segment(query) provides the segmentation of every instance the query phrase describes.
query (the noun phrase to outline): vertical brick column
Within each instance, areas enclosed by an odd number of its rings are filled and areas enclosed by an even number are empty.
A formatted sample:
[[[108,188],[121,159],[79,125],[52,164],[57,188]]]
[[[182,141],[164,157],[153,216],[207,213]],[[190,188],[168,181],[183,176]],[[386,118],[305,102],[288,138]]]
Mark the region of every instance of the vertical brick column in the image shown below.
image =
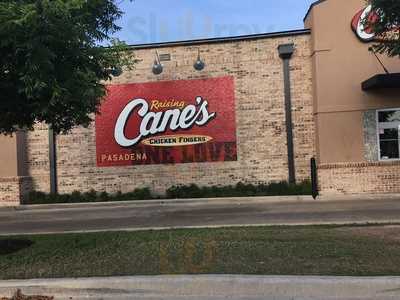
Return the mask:
[[[18,163],[19,153],[18,148],[18,144],[21,140],[19,134],[15,134],[12,136],[6,136],[4,135],[0,136],[0,167],[0,206],[5,205],[18,205],[20,201],[21,194],[20,187],[20,172]]]

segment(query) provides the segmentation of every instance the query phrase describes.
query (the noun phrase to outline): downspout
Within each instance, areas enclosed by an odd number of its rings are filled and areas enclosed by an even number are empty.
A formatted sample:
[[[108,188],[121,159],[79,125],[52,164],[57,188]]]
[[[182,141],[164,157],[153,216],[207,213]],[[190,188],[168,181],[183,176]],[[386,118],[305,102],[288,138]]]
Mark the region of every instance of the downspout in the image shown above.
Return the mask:
[[[48,135],[49,145],[49,158],[50,178],[50,193],[55,195],[58,191],[57,184],[57,166],[56,145],[56,135],[54,131],[50,126],[48,131],[49,137]]]
[[[288,166],[288,180],[291,185],[296,183],[295,167],[294,152],[293,131],[292,112],[291,95],[290,72],[290,60],[293,54],[294,50],[294,44],[292,43],[290,44],[283,44],[279,45],[278,49],[280,58],[283,60],[284,87],[285,105],[285,118],[286,122],[287,142]]]

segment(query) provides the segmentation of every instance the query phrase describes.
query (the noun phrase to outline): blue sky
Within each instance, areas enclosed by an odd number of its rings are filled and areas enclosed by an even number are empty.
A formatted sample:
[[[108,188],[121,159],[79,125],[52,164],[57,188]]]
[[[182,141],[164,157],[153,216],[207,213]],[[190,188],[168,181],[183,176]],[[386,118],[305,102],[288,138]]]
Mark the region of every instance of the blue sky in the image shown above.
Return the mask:
[[[297,29],[303,28],[303,18],[309,6],[314,0],[135,0],[131,2],[127,0],[119,0],[121,9],[126,13],[119,23],[123,29],[116,36],[130,44],[135,44],[182,40],[261,33]]]

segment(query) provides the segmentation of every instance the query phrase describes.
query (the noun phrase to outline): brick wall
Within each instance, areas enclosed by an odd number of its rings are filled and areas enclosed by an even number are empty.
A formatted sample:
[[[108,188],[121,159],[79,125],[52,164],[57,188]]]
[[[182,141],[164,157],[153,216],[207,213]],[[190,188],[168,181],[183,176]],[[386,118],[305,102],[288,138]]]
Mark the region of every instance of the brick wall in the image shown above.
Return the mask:
[[[58,185],[60,193],[71,192],[75,190],[86,191],[92,189],[111,192],[121,191],[126,192],[138,187],[148,187],[158,193],[162,193],[169,187],[177,184],[222,185],[234,184],[241,181],[256,184],[287,179],[287,156],[285,122],[283,78],[282,62],[278,55],[277,48],[279,44],[293,41],[297,47],[291,63],[291,72],[293,107],[294,139],[297,177],[300,181],[309,177],[309,160],[314,154],[314,125],[312,111],[312,92],[310,35],[303,35],[283,38],[273,38],[194,46],[169,47],[158,49],[158,53],[171,53],[171,62],[165,62],[164,74],[157,77],[151,73],[155,53],[154,49],[135,50],[136,55],[140,62],[133,71],[126,71],[112,83],[128,83],[217,77],[229,75],[234,77],[235,83],[238,155],[238,162],[199,163],[170,165],[150,165],[100,168],[96,167],[94,123],[88,128],[77,128],[67,135],[57,136],[57,155]],[[38,126],[34,132],[28,133],[27,148],[27,166],[35,190],[49,191],[48,135],[46,126]],[[206,64],[205,70],[201,72],[194,71],[193,66],[199,46]]]
[[[26,173],[31,177],[32,181],[32,189],[37,191],[50,192],[50,179],[49,174],[50,170],[49,165],[49,154],[48,131],[48,126],[40,124],[38,124],[33,132],[27,132],[26,137],[26,142],[25,165]]]
[[[322,195],[339,194],[368,194],[391,193],[400,193],[400,161],[379,161],[378,158],[377,128],[376,117],[376,110],[368,110],[363,113],[364,153],[365,162],[340,163],[330,164],[322,164],[318,166],[319,184],[319,188]]]
[[[4,178],[0,178],[0,196],[1,194],[0,202],[0,206],[13,203],[18,204],[19,202],[20,195],[19,186],[20,186],[18,177],[10,177],[6,178],[2,177]]]
[[[320,165],[318,170],[320,190],[322,195],[339,194],[368,194],[391,193],[400,193],[400,162],[376,162],[354,163],[348,163]]]
[[[32,182],[32,178],[23,176],[23,177],[19,176],[19,177],[0,178],[0,206],[7,205],[17,205],[24,201],[26,195],[33,189]]]

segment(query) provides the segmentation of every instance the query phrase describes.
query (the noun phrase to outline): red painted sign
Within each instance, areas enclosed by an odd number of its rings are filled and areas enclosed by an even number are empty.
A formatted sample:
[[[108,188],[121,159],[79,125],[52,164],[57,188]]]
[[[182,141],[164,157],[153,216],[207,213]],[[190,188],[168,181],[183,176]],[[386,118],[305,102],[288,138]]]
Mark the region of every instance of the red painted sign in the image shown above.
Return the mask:
[[[353,30],[356,34],[359,39],[364,42],[369,42],[375,39],[376,35],[372,28],[367,26],[365,23],[365,19],[372,23],[377,20],[378,16],[372,9],[372,5],[368,5],[368,6],[358,12],[353,18],[351,24]]]
[[[236,161],[237,157],[234,82],[233,76],[207,79],[170,81],[133,84],[112,85],[108,86],[108,94],[106,99],[100,107],[100,114],[96,116],[95,124],[96,128],[96,143],[97,163],[98,167],[155,164],[169,164],[203,162]]]

